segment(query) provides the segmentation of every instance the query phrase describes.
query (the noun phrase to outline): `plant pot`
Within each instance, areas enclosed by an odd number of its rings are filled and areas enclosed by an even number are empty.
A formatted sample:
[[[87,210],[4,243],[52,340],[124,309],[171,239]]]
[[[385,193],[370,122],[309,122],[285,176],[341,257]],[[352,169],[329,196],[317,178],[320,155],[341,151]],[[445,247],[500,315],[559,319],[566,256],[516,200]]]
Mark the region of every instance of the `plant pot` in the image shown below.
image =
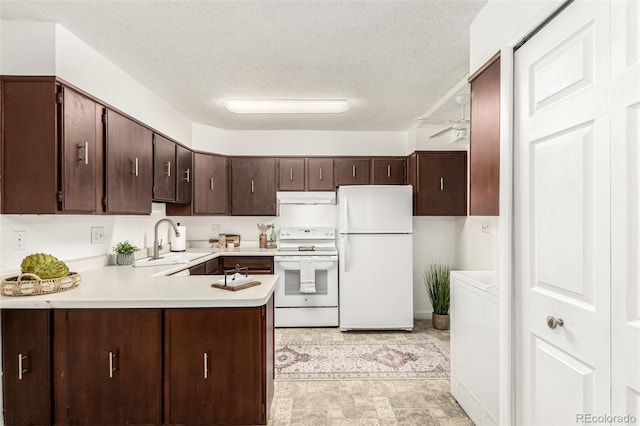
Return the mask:
[[[116,258],[116,264],[119,265],[131,265],[135,262],[135,258],[134,254],[129,254],[117,253]]]
[[[432,313],[432,323],[434,328],[440,330],[448,330],[450,325],[450,316],[447,314],[443,315]]]

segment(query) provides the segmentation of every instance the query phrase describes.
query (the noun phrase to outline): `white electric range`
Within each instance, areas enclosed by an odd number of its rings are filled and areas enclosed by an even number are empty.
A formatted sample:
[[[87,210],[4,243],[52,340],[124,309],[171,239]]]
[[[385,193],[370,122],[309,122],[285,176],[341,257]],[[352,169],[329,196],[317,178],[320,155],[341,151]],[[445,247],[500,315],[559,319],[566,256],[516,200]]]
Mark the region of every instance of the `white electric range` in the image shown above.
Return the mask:
[[[327,227],[306,228],[302,227],[289,227],[280,229],[280,246],[274,257],[274,272],[280,276],[280,282],[275,294],[275,327],[302,327],[339,326],[338,297],[338,255],[335,238],[335,229]]]

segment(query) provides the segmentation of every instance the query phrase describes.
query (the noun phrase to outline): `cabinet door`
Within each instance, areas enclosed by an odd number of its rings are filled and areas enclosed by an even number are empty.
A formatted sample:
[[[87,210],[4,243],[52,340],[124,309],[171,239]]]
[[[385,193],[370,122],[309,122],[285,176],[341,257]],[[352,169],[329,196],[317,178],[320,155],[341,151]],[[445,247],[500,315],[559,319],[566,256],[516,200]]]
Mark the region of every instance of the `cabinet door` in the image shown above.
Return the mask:
[[[19,214],[56,213],[58,209],[57,193],[58,189],[57,160],[56,109],[56,88],[53,81],[3,81],[2,86],[3,165],[2,186],[2,212],[6,214]]]
[[[370,158],[334,158],[335,172],[335,182],[336,186],[345,185],[366,185],[370,183]]]
[[[68,423],[76,425],[89,424],[162,424],[162,319],[160,310],[126,309],[74,309],[64,311],[56,315],[56,321],[63,320],[66,343],[64,370],[55,373],[66,377],[69,414]]]
[[[305,187],[305,163],[304,158],[282,158],[278,160],[279,162],[279,171],[278,190],[283,191],[304,191]]]
[[[168,423],[173,424],[266,424],[266,403],[265,320],[263,316],[264,307],[250,308],[232,308],[169,310],[165,311],[165,331],[168,392]]]
[[[107,213],[134,214],[150,214],[151,209],[153,174],[152,155],[152,132],[144,127],[125,117],[108,109],[107,114],[106,169],[106,195],[107,199],[106,208]]]
[[[500,158],[500,58],[498,55],[480,73],[471,77],[471,114],[469,184],[469,214],[482,216],[499,215],[499,180]]]
[[[195,179],[195,190],[193,202],[193,214],[226,214],[228,209],[228,185],[227,162],[226,157],[200,153],[194,153]]]
[[[177,144],[176,151],[176,155],[177,169],[178,173],[176,177],[177,184],[176,195],[176,202],[187,204],[191,202],[192,196],[193,166],[193,156],[191,151]]]
[[[178,174],[176,163],[176,143],[154,133],[153,138],[153,199],[160,201],[174,201],[176,198],[176,174]]]
[[[190,267],[189,270],[190,275],[206,275],[206,267],[205,263],[201,263]]]
[[[100,113],[101,108],[93,101],[65,87],[61,87],[62,99],[62,109],[61,174],[62,178],[61,189],[61,200],[62,210],[68,211],[94,213],[96,209],[96,166],[98,157],[96,155],[98,148],[96,141],[96,115]]]
[[[372,161],[372,167],[373,173],[372,184],[377,185],[383,185],[390,184],[403,185],[405,181],[405,158],[374,158]]]
[[[205,274],[208,275],[215,275],[219,274],[219,260],[220,259],[216,258],[205,262]]]
[[[4,421],[6,425],[51,425],[51,364],[50,341],[50,311],[46,309],[40,310],[2,310],[2,370]]]
[[[231,215],[250,215],[273,216],[277,215],[276,196],[276,160],[272,158],[260,157],[235,157],[231,160]]]
[[[466,215],[466,152],[434,152],[417,154],[417,192],[415,209],[417,215],[453,216],[458,215]]]
[[[307,189],[310,191],[335,191],[334,176],[334,166],[332,158],[309,158],[307,161]]]

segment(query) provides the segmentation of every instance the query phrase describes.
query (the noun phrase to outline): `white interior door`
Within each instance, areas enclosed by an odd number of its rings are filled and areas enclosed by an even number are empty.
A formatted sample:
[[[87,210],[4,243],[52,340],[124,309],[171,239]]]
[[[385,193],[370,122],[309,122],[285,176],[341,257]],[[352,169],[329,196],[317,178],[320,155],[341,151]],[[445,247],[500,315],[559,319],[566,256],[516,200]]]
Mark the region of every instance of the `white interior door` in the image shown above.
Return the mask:
[[[640,235],[639,227],[640,217],[640,175],[638,171],[640,159],[640,4],[637,0],[613,1],[611,5],[612,23],[612,79],[613,83],[612,100],[612,194],[612,338],[612,414],[622,416],[633,416],[634,421],[629,417],[621,423],[634,424],[640,421]]]
[[[518,424],[553,425],[580,423],[580,414],[610,413],[610,118],[609,114],[610,70],[609,2],[578,1],[570,5],[515,53],[514,217],[516,348],[516,418]]]

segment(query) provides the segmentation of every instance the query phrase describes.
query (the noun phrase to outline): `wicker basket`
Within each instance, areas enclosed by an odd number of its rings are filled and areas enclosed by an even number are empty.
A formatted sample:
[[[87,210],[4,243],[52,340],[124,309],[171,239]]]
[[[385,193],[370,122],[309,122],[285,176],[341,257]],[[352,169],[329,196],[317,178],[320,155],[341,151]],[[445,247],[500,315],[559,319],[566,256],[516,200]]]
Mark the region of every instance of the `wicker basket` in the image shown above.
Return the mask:
[[[2,281],[1,295],[5,296],[30,296],[55,293],[69,290],[78,286],[81,280],[80,274],[71,271],[68,276],[58,278],[42,280],[39,276],[31,273],[24,273],[15,277],[10,277]]]

